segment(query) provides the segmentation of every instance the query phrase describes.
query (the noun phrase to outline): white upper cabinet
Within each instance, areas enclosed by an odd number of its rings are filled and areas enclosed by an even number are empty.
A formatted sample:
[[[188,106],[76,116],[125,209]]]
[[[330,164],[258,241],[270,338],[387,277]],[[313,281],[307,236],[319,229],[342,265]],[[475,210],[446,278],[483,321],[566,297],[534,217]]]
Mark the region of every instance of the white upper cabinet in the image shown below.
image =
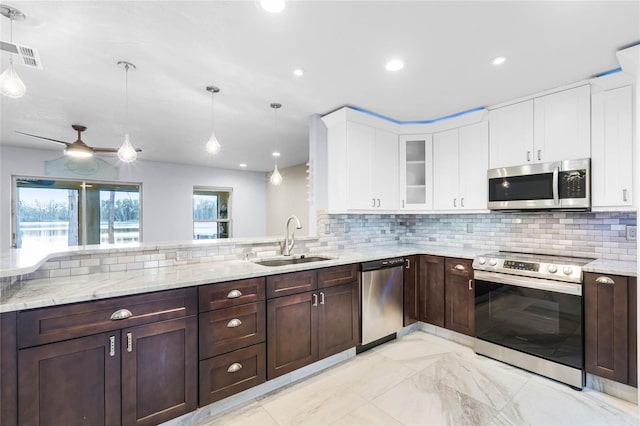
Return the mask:
[[[433,193],[433,186],[432,135],[428,134],[426,135],[401,135],[399,139],[399,183],[400,209],[408,211],[424,211],[432,209]]]
[[[632,206],[633,158],[632,113],[632,86],[627,86],[616,89],[597,93],[592,96],[592,207],[611,207]]]
[[[533,144],[534,138],[533,131],[534,125],[533,100],[527,101],[492,110],[489,114],[490,137],[489,164],[490,168],[506,167],[524,164],[533,161]]]
[[[590,157],[590,95],[591,91],[589,84],[572,89],[563,91],[534,99],[534,134],[535,162],[541,162],[558,161]]]
[[[493,168],[514,166],[533,163],[557,161],[590,157],[590,85],[584,85],[490,111],[490,136],[489,167]]]
[[[458,211],[477,210],[486,210],[487,206],[488,133],[488,126],[486,122],[479,123],[435,134],[433,141],[434,200],[433,202],[434,210]]]

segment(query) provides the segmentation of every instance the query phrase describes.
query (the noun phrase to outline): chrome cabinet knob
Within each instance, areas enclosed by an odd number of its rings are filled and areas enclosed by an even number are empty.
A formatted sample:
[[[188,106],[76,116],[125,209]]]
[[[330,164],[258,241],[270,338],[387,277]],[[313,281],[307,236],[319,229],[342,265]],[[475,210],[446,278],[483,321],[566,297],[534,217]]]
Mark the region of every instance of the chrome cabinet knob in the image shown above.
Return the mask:
[[[479,259],[478,257],[478,262],[480,265],[484,265],[486,263],[486,259],[484,257],[480,257]]]
[[[549,265],[547,269],[549,273],[556,273],[557,271],[557,267],[555,265],[551,264],[552,265]]]
[[[572,274],[573,270],[571,267],[567,266],[563,268],[563,273],[568,276]]]
[[[494,258],[490,259],[489,262],[490,266],[496,266],[498,262],[498,260]]]

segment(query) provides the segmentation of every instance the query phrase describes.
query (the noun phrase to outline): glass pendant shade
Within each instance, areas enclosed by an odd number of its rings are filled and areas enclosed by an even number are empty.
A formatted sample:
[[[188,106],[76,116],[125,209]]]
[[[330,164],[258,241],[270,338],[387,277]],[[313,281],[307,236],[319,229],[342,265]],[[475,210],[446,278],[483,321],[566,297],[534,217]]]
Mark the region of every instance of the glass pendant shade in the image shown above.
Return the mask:
[[[214,132],[212,131],[211,135],[208,140],[205,147],[206,147],[207,152],[213,155],[215,155],[219,153],[221,149],[221,145],[216,137]]]
[[[119,159],[123,162],[127,163],[135,161],[137,157],[137,153],[131,144],[129,139],[129,135],[125,133],[125,138],[123,143],[118,150],[117,154]]]
[[[279,173],[277,165],[274,165],[274,170],[271,175],[270,180],[271,184],[275,186],[279,186],[283,181],[282,175]]]
[[[26,87],[14,69],[13,62],[14,61],[10,60],[9,66],[0,76],[0,93],[5,96],[12,98],[21,98],[26,92]]]

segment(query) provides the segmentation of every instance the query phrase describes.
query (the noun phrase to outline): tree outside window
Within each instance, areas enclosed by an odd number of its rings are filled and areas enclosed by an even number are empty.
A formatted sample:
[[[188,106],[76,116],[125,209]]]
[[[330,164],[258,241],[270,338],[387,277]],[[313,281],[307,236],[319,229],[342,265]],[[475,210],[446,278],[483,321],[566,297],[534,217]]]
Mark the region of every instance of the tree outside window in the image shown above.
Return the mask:
[[[232,188],[213,188],[195,187],[193,193],[193,235],[195,240],[202,239],[209,239],[230,238],[231,234],[231,218],[230,205]]]

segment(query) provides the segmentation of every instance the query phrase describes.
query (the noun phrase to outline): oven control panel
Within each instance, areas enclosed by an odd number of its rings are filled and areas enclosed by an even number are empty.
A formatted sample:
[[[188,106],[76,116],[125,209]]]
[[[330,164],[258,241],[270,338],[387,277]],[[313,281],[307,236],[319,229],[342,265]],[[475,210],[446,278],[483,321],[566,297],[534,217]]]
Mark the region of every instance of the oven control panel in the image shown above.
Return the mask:
[[[539,272],[540,263],[525,262],[508,260],[505,260],[503,264],[504,268],[524,271],[528,271]]]

